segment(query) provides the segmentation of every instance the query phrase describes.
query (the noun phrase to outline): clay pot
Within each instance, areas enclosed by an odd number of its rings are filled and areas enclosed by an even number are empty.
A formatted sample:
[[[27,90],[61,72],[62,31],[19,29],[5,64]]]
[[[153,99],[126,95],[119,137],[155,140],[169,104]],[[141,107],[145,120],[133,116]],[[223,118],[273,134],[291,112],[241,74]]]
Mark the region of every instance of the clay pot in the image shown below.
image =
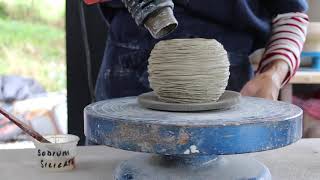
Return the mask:
[[[223,47],[218,41],[211,39],[204,39],[196,38],[194,39],[177,39],[162,41],[156,44],[150,55],[148,68],[150,85],[160,100],[167,102],[178,103],[200,103],[217,101],[224,91],[227,85],[229,76],[229,62],[226,50]]]

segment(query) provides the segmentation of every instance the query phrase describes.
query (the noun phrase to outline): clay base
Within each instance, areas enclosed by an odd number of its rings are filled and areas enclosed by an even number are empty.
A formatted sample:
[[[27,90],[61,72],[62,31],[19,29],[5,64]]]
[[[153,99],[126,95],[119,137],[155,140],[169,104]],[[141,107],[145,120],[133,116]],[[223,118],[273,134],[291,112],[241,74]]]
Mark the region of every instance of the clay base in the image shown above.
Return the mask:
[[[225,91],[219,99],[219,100],[215,102],[203,103],[188,103],[184,104],[180,103],[169,103],[161,101],[155,94],[154,92],[151,92],[143,94],[138,97],[138,102],[142,107],[155,110],[169,111],[184,112],[206,111],[211,110],[227,109],[239,103],[241,98],[241,97],[240,93],[232,91]]]

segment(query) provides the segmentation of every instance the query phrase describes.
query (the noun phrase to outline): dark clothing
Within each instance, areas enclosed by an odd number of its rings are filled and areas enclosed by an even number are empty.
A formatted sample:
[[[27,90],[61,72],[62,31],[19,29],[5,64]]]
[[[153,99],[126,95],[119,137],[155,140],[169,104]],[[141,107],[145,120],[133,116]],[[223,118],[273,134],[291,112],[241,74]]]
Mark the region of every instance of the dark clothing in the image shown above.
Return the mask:
[[[271,28],[270,20],[278,14],[290,12],[304,12],[307,8],[306,0],[205,0],[175,0],[175,5],[174,12],[179,24],[175,32],[163,39],[184,38],[195,38],[199,37],[203,38],[214,39],[222,43],[228,52],[231,65],[230,70],[231,74],[229,81],[228,89],[232,90],[239,91],[243,86],[252,76],[252,71],[248,59],[248,55],[255,50],[264,46],[269,36]],[[116,0],[111,3],[107,3],[100,5],[103,12],[109,25],[109,30],[107,46],[97,82],[96,91],[97,100],[119,97],[137,95],[151,90],[148,83],[147,64],[147,60],[152,49],[159,40],[153,39],[147,30],[143,27],[138,27],[129,13],[123,8],[121,3]]]

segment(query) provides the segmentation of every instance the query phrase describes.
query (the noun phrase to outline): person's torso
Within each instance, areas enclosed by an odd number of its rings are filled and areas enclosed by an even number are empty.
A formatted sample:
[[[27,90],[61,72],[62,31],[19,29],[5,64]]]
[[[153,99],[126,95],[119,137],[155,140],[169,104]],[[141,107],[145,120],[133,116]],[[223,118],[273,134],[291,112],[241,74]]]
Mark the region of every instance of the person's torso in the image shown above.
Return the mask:
[[[271,18],[263,6],[262,1],[258,0],[202,0],[174,0],[175,6],[174,10],[176,18],[178,19],[179,25],[176,31],[164,39],[179,38],[201,37],[206,38],[215,38],[223,44],[228,51],[241,51],[249,53],[260,46],[264,45],[270,31],[270,22]],[[121,2],[114,1],[113,4],[109,4],[103,7],[102,10],[110,23],[110,31],[111,39],[118,42],[135,42],[149,46],[150,43],[153,44],[158,41],[152,38],[144,27],[138,27],[126,9],[122,8]],[[108,7],[113,7],[117,7],[117,11],[108,11]]]

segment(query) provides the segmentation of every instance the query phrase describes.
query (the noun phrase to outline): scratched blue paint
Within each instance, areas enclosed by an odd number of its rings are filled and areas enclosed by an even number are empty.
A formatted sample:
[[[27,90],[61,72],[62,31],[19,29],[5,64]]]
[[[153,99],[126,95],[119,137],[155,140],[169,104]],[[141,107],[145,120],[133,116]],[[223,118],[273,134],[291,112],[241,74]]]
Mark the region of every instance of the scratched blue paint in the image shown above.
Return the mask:
[[[221,111],[216,111],[197,113],[184,113],[162,112],[143,109],[139,107],[134,98],[126,98],[110,100],[93,104],[85,108],[85,134],[90,144],[101,144],[125,150],[160,154],[160,156],[144,157],[138,157],[132,160],[125,161],[115,170],[115,179],[120,180],[137,179],[141,180],[148,179],[176,179],[181,176],[185,179],[211,179],[215,177],[222,179],[232,176],[236,179],[271,179],[270,171],[262,164],[256,161],[236,156],[217,156],[219,155],[243,153],[261,151],[283,147],[300,139],[302,135],[302,110],[293,105],[254,98],[244,97],[237,108]],[[189,169],[181,172],[181,167]],[[229,159],[224,162],[224,158]],[[228,172],[224,173],[227,168]]]
[[[302,135],[302,110],[298,108],[293,108],[292,112],[288,115],[284,114],[277,119],[274,117],[268,120],[268,115],[263,114],[264,119],[259,122],[255,121],[254,117],[250,117],[254,123],[248,123],[230,124],[226,125],[212,124],[197,126],[199,125],[174,125],[172,122],[167,124],[163,123],[153,124],[146,120],[143,124],[142,120],[136,121],[124,120],[121,118],[117,118],[106,115],[98,115],[90,109],[89,105],[85,110],[86,137],[92,142],[126,150],[167,155],[182,155],[186,153],[193,153],[190,148],[193,146],[197,150],[193,152],[200,155],[210,155],[214,154],[218,155],[254,152],[268,150],[282,147],[290,144],[300,139]],[[280,104],[285,107],[293,105]]]
[[[141,142],[133,140],[130,143],[113,136],[114,131],[96,131],[96,122],[92,121],[88,121],[89,125],[86,134],[90,141],[92,141],[98,144],[102,144],[126,150],[162,154],[183,154],[190,146],[195,145],[200,152],[199,154],[209,155],[214,154],[220,155],[223,154],[231,154],[251,152],[262,151],[282,147],[292,143],[301,138],[302,134],[302,128],[301,117],[296,118],[285,121],[273,123],[272,125],[261,124],[257,124],[237,126],[197,128],[185,128],[185,132],[191,137],[185,144],[181,145],[177,144],[177,139],[179,139],[179,132],[181,128],[170,128],[170,132],[166,133],[172,134],[174,146],[172,146],[172,143],[158,144],[161,142],[151,142],[145,139],[145,142],[150,142],[152,145],[152,149],[147,151],[136,145]],[[107,126],[106,130],[111,128],[108,127],[109,124],[114,124],[114,129],[120,129],[118,123],[107,123],[105,119],[102,124],[100,121],[102,127]],[[144,134],[151,134],[152,132],[145,131],[145,129],[141,123],[140,128],[136,128],[138,134],[140,133]],[[163,137],[164,130],[155,136]],[[119,143],[114,143],[115,141],[119,141]],[[144,129],[141,133],[140,129]]]

